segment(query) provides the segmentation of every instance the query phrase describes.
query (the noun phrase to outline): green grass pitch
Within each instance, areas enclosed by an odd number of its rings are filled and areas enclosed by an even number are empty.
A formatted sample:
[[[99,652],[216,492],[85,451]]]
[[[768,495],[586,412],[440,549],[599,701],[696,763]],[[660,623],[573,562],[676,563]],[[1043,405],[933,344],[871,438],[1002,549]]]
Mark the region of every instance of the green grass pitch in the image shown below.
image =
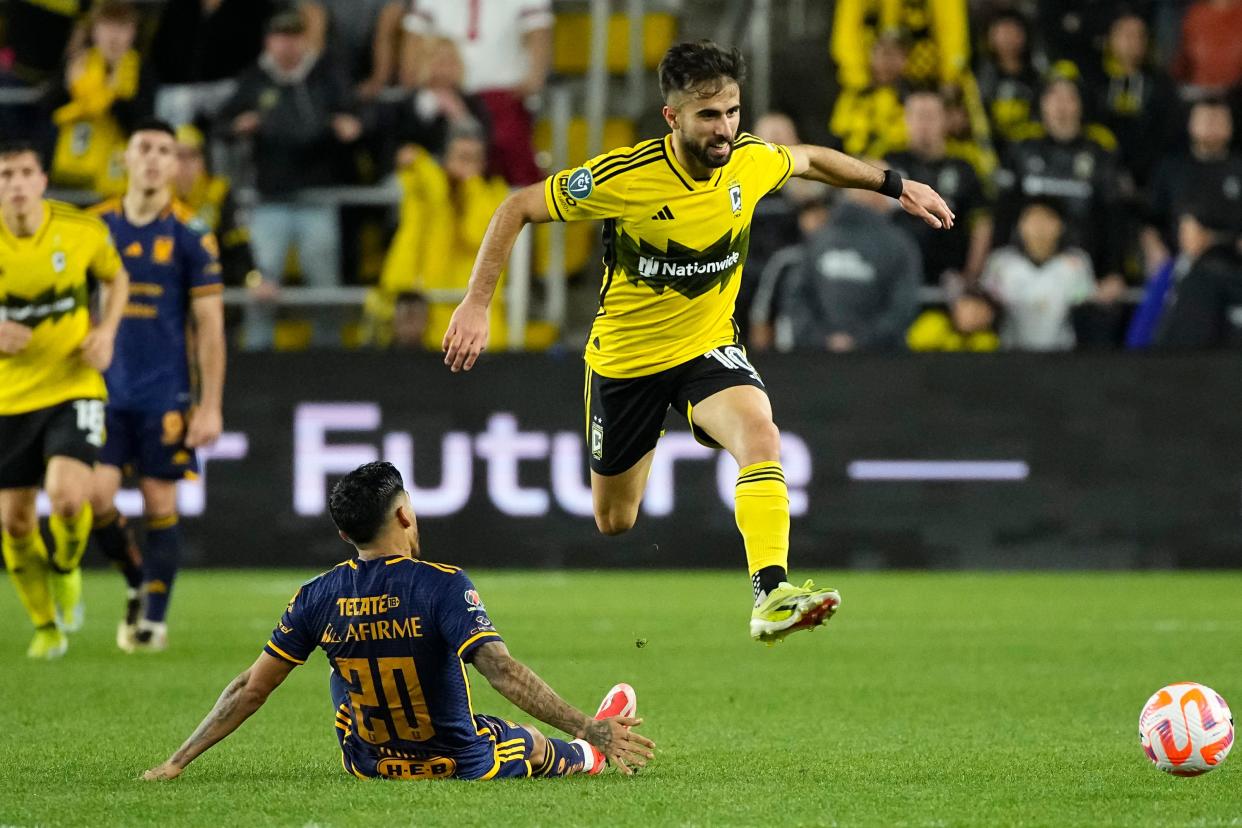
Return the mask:
[[[122,589],[112,572],[87,575],[88,624],[60,663],[34,664],[23,659],[28,626],[10,590],[0,600],[0,620],[10,632],[0,652],[4,712],[0,718],[0,825],[22,825],[561,826],[763,825],[988,826],[1242,826],[1242,755],[1200,779],[1176,779],[1153,769],[1139,749],[1136,723],[1141,704],[1161,685],[1184,678],[1204,682],[1242,710],[1242,574],[835,574],[844,607],[828,627],[768,649],[747,639],[748,587],[744,573],[472,573],[492,616],[514,652],[575,704],[588,709],[618,679],[636,686],[645,732],[659,743],[657,760],[638,776],[467,783],[363,783],[343,774],[335,745],[323,655],[315,654],[236,735],[206,753],[175,783],[149,784],[135,779],[176,747],[207,711],[226,682],[255,657],[289,596],[309,572],[184,572],[173,603],[171,651],[159,656],[124,656],[111,643]],[[474,676],[477,711],[525,719]]]

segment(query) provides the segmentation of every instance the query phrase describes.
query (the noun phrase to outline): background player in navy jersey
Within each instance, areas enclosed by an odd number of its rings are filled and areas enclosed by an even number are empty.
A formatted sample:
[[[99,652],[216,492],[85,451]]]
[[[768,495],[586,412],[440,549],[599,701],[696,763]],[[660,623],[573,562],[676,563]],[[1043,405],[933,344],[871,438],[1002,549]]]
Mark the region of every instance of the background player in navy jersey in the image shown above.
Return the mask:
[[[669,134],[604,154],[511,194],[496,211],[478,253],[466,296],[454,313],[442,345],[452,371],[470,370],[488,341],[488,305],[514,242],[525,224],[554,221],[604,220],[605,270],[597,313],[585,348],[585,436],[589,447],[594,516],[601,533],[619,534],[634,526],[667,411],[684,416],[700,443],[728,451],[740,466],[735,491],[735,519],[744,543],[754,598],[749,627],[753,639],[774,643],[795,631],[817,627],[833,615],[841,599],[835,590],[788,582],[789,499],[780,458],[780,439],[766,387],[740,345],[732,317],[745,263],[755,204],[796,176],[844,187],[878,191],[897,200],[903,209],[937,229],[952,227],[954,215],[933,189],[822,146],[773,144],[739,131],[744,63],[739,51],[705,41],[673,45],[660,62],[659,79]]]
[[[421,561],[416,519],[399,473],[390,463],[376,462],[359,467],[339,481],[330,495],[329,509],[341,537],[356,547],[358,555],[306,583],[293,597],[259,658],[227,686],[209,714],[170,759],[145,773],[146,780],[175,778],[199,755],[237,729],[317,646],[324,650],[331,667],[330,686],[337,735],[345,770],[361,778],[420,779],[445,778],[478,779],[599,773],[608,759],[626,774],[653,758],[654,743],[631,729],[639,725],[634,690],[624,683],[613,687],[592,719],[562,699],[536,674],[509,654],[469,577],[457,567]],[[535,718],[574,736],[573,742],[545,737],[534,728],[474,713],[465,663],[472,663],[501,695]]]
[[[175,131],[166,123],[151,120],[138,126],[131,136],[125,154],[129,180],[125,195],[94,208],[108,226],[131,278],[129,300],[116,340],[114,360],[105,375],[109,394],[105,442],[96,467],[92,500],[95,518],[93,535],[103,552],[120,566],[128,589],[126,615],[118,627],[117,645],[128,652],[136,648],[162,650],[167,644],[166,613],[181,551],[176,504],[176,482],[198,472],[195,449],[210,444],[221,434],[225,352],[221,274],[215,238],[171,194],[177,166]],[[144,503],[145,541],[140,563],[113,500],[125,474],[137,475]],[[192,399],[191,358],[197,370],[199,399]]]

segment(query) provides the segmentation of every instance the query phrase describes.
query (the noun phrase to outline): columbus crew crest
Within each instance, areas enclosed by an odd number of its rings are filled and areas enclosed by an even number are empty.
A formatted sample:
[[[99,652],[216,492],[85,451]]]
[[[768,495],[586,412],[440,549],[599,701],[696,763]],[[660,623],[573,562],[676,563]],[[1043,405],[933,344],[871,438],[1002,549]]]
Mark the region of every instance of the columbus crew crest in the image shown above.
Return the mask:
[[[740,217],[742,212],[742,199],[741,184],[735,181],[729,186],[729,194],[732,211],[735,217]]]

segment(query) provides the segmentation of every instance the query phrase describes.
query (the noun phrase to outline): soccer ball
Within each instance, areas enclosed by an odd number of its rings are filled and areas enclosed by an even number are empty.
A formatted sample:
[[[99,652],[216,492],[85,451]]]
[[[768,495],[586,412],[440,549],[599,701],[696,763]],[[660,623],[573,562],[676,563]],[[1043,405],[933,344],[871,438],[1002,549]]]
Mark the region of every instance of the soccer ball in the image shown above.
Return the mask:
[[[1142,709],[1139,720],[1139,735],[1144,752],[1159,769],[1177,776],[1197,776],[1218,767],[1227,756],[1234,740],[1234,727],[1231,711],[1223,698],[1209,687],[1191,682],[1180,682],[1162,688],[1153,695]]]

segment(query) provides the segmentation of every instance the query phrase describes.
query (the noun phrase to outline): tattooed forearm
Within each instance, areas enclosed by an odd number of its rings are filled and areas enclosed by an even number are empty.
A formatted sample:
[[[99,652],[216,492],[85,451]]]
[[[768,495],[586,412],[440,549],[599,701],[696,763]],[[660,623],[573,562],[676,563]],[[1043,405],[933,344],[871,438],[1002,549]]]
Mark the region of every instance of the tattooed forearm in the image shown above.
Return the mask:
[[[473,663],[498,692],[519,708],[543,722],[576,737],[587,738],[587,733],[593,721],[560,697],[556,692],[528,667],[514,659],[498,645],[487,645],[480,647]]]
[[[183,768],[209,748],[230,734],[261,706],[265,698],[248,690],[251,671],[247,670],[235,678],[224,690],[213,708],[186,741],[170,759],[173,764]]]

